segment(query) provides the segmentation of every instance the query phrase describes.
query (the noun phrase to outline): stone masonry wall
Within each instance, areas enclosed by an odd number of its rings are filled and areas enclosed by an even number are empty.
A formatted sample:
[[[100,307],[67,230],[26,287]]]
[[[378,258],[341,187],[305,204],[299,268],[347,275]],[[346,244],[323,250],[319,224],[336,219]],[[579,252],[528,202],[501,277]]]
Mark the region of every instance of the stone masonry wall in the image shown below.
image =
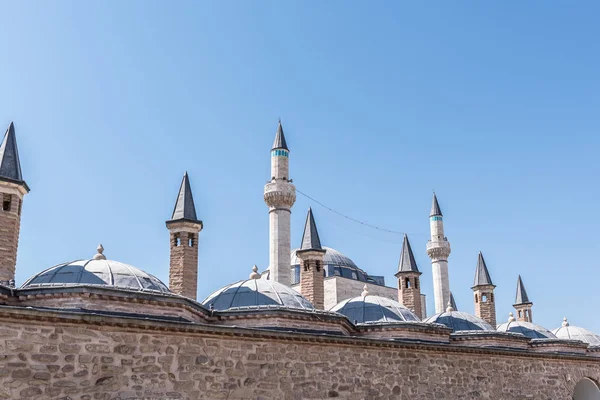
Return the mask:
[[[324,282],[323,269],[323,253],[315,252],[302,254],[302,252],[298,252],[301,260],[300,271],[300,293],[318,309],[324,309]]]
[[[416,315],[420,317],[423,315],[421,306],[420,281],[419,273],[403,273],[398,278],[398,298],[399,302],[409,309],[413,311]],[[407,278],[410,282],[410,285],[406,282]]]
[[[15,278],[15,271],[20,225],[20,219],[22,203],[22,197],[17,190],[10,187],[5,183],[0,183],[0,281],[7,282]],[[5,211],[3,208],[3,202],[10,199],[10,209]]]
[[[493,291],[493,287],[486,286],[474,291],[475,315],[489,323],[491,326],[496,327],[497,323],[496,318],[495,301]]]
[[[169,289],[174,293],[182,295],[195,300],[197,296],[198,266],[198,240],[199,234],[195,232],[175,231],[171,233],[170,258]],[[190,246],[190,234],[192,238],[192,246]],[[179,238],[179,243],[176,239]]]
[[[44,314],[31,310],[31,320],[25,315],[11,315],[3,310],[0,320],[0,399],[82,399],[316,399],[333,398],[362,400],[367,399],[520,399],[553,400],[570,399],[576,382],[583,376],[600,379],[600,359],[531,355],[515,352],[463,348],[447,345],[430,346],[355,339],[326,338],[318,336],[199,326],[177,326],[158,322],[130,321],[90,316],[86,318],[65,316],[43,322]]]

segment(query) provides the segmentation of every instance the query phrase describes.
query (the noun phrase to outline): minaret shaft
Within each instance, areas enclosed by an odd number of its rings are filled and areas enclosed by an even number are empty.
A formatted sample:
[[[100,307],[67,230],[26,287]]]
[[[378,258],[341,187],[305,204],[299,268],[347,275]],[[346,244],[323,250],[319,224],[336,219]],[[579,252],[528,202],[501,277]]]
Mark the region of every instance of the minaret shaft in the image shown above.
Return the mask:
[[[434,193],[432,208],[430,215],[430,228],[431,236],[426,248],[428,255],[432,261],[432,274],[434,291],[435,305],[435,312],[440,313],[444,312],[450,300],[450,290],[448,268],[448,257],[451,251],[450,244],[444,234],[443,217],[436,197]]]
[[[264,194],[264,199],[269,209],[269,239],[270,243],[269,262],[270,279],[289,286],[291,282],[291,238],[290,229],[291,209],[296,199],[295,187],[289,178],[289,152],[281,124],[279,123],[275,140],[271,153],[271,180],[265,185]]]

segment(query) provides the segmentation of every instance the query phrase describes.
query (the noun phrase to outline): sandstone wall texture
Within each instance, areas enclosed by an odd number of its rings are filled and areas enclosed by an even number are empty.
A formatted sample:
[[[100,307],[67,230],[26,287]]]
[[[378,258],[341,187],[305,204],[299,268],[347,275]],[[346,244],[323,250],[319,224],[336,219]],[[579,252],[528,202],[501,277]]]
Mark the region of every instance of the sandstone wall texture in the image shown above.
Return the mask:
[[[0,190],[0,281],[7,283],[11,280],[15,278],[15,271],[20,225],[20,220],[22,204],[22,196],[16,190],[10,191],[2,186],[2,190],[9,193],[2,193]]]
[[[198,242],[199,232],[190,232],[182,230],[177,231],[173,230],[171,233],[170,248],[170,259],[169,288],[174,293],[182,295],[195,300],[197,296],[198,266]]]
[[[154,321],[141,321],[93,316],[65,316],[42,322],[43,312],[30,311],[31,317],[3,312],[0,321],[0,399],[314,399],[336,398],[345,399],[546,399],[550,400],[570,399],[577,381],[585,376],[600,380],[600,360],[574,356],[570,357],[457,347],[449,345],[429,345],[287,333],[274,333],[234,328],[177,325]]]

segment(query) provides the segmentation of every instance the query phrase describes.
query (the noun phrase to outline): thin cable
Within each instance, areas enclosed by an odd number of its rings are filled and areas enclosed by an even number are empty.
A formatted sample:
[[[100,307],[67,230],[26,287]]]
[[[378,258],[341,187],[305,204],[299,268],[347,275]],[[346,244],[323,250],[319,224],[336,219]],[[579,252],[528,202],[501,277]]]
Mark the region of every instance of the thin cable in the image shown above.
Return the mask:
[[[359,220],[351,217],[335,210],[329,207],[299,190],[296,188],[296,192],[309,199],[314,202],[330,211],[343,217],[349,220],[367,227],[380,231],[393,234],[400,235],[404,235],[404,232],[397,231],[379,227]]]

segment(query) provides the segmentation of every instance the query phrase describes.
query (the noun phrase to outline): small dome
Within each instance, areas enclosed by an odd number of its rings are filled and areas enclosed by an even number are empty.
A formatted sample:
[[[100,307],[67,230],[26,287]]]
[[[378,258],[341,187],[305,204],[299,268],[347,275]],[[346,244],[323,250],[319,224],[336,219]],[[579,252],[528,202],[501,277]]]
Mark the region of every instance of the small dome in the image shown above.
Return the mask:
[[[570,325],[565,318],[563,323],[561,327],[555,329],[551,332],[558,338],[561,339],[566,339],[579,340],[586,343],[590,345],[600,345],[600,336],[584,328],[579,327]]]
[[[252,277],[251,279],[240,281],[223,287],[207,297],[202,303],[205,307],[220,311],[246,307],[262,307],[266,306],[283,307],[298,309],[314,310],[314,306],[310,302],[297,292],[291,288],[274,281]]]
[[[554,334],[548,330],[538,325],[529,322],[521,321],[516,321],[512,315],[508,322],[502,324],[497,327],[497,332],[502,332],[519,333],[529,338],[534,339],[557,338]]]
[[[79,260],[57,265],[41,272],[33,276],[22,285],[20,289],[34,288],[68,286],[83,285],[95,285],[116,287],[134,290],[144,290],[155,291],[165,293],[171,293],[166,285],[154,276],[132,266],[115,261],[98,258],[88,260]]]
[[[437,314],[426,319],[422,322],[429,323],[436,323],[444,325],[454,330],[452,332],[463,331],[476,331],[480,330],[487,331],[494,331],[494,328],[488,323],[482,319],[470,314],[464,312],[456,311],[449,307],[449,311]]]
[[[379,323],[410,322],[420,322],[420,319],[410,310],[398,302],[381,296],[370,295],[365,291],[363,295],[345,300],[334,306],[330,311],[339,313],[347,317],[351,322],[362,323]]]

